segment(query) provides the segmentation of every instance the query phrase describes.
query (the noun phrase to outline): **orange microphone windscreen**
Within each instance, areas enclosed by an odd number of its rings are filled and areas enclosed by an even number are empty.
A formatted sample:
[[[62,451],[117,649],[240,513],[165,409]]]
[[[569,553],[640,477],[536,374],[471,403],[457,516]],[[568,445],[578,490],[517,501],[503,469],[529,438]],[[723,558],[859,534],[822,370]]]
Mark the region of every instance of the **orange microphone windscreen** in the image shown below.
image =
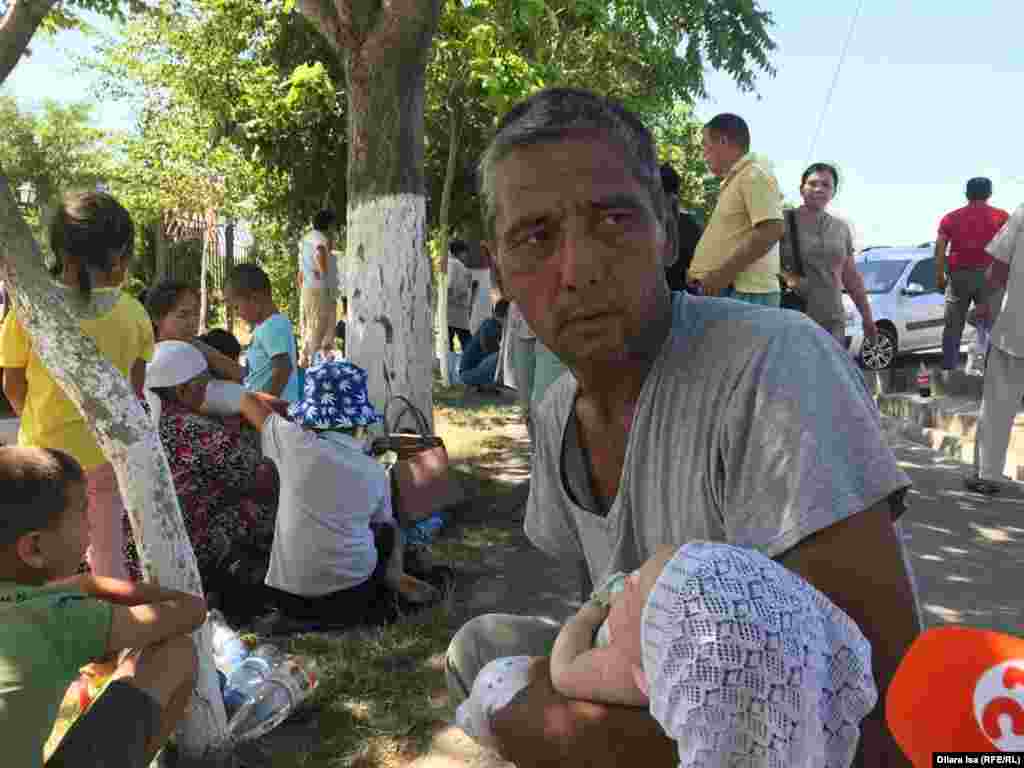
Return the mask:
[[[996,632],[956,626],[929,629],[915,641],[899,665],[886,695],[886,721],[895,740],[916,768],[932,768],[932,752],[957,751],[982,752],[1002,752],[1024,751],[1024,640]]]

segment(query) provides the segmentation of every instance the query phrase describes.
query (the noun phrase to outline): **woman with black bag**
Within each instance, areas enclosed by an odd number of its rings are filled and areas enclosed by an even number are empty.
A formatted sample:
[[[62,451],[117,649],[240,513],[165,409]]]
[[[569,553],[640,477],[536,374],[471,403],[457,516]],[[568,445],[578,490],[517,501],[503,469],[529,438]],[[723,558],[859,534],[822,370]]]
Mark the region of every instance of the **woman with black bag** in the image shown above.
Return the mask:
[[[805,170],[801,179],[802,206],[785,212],[786,232],[781,244],[782,280],[784,284],[783,306],[802,311],[840,341],[844,338],[846,319],[840,291],[845,288],[861,314],[865,338],[873,340],[877,334],[863,280],[855,265],[852,233],[845,221],[831,215],[825,210],[835,195],[839,181],[837,169],[828,164],[814,163]]]

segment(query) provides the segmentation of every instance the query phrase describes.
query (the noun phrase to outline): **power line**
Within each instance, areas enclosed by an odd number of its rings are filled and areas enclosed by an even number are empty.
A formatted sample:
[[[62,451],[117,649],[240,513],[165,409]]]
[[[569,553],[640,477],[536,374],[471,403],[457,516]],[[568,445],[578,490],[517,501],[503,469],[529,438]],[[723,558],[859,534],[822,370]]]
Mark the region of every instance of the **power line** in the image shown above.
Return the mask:
[[[813,162],[815,149],[823,128],[825,117],[838,82],[841,70],[845,61],[864,2],[864,0],[858,0],[858,2],[837,66],[821,112],[815,134],[811,143],[807,164]]]

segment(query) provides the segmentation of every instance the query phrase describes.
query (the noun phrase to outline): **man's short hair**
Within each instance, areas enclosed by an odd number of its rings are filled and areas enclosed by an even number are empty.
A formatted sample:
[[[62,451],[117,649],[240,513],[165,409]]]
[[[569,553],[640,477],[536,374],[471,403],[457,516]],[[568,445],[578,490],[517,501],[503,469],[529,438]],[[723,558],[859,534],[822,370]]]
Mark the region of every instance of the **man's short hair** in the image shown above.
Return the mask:
[[[729,113],[722,113],[717,115],[705,124],[704,129],[715,136],[726,139],[730,143],[742,149],[744,153],[749,152],[751,141],[750,131],[745,121],[737,115]]]
[[[650,194],[655,214],[660,222],[665,223],[666,205],[659,172],[653,136],[639,118],[617,101],[585,90],[572,88],[550,88],[539,91],[513,107],[499,122],[496,133],[482,156],[478,172],[484,231],[489,239],[495,239],[496,214],[495,168],[497,164],[514,150],[539,144],[559,141],[571,136],[595,134],[618,148],[636,180],[642,184]]]
[[[663,190],[667,196],[678,196],[681,185],[681,181],[678,174],[671,164],[667,163],[663,163],[660,167],[660,173]]]
[[[73,457],[59,450],[18,446],[0,446],[0,546],[7,546],[14,543],[22,536],[33,531],[50,529],[60,524],[69,501],[69,488],[76,483],[85,483],[84,470]]]
[[[967,181],[966,188],[966,196],[969,201],[981,201],[988,200],[992,195],[993,189],[991,179],[984,177],[975,177]]]
[[[232,293],[243,296],[259,295],[268,297],[272,297],[272,288],[269,278],[262,268],[254,264],[247,263],[236,266],[232,271],[227,281],[226,290]]]
[[[318,231],[324,232],[331,228],[336,223],[337,219],[335,212],[329,209],[324,209],[317,212],[314,216],[312,222],[313,228]]]

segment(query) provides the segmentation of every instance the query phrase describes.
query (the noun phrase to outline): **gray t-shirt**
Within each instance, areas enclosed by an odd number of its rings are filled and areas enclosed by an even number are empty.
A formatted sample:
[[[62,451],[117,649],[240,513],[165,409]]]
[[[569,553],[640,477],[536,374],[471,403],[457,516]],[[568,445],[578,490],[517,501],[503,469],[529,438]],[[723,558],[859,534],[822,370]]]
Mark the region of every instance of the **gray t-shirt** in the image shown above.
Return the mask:
[[[843,266],[853,252],[853,240],[851,230],[845,221],[823,212],[811,224],[809,219],[801,217],[798,211],[794,214],[805,281],[799,292],[807,301],[806,313],[828,331],[834,333],[845,326],[845,310],[841,299]],[[784,270],[795,272],[796,266],[793,248],[793,232],[788,230],[781,243],[781,259]]]
[[[722,541],[777,557],[813,533],[867,508],[910,484],[881,433],[878,412],[848,354],[802,315],[733,301],[674,294],[673,329],[644,384],[636,408],[617,496],[608,511],[598,508],[592,498],[575,501],[566,484],[573,465],[580,467],[578,442],[571,446],[576,381],[565,376],[552,386],[536,418],[535,453],[525,524],[526,535],[538,548],[555,557],[585,560],[593,583],[600,583],[615,571],[634,571],[662,544],[681,545],[693,540]]]
[[[384,468],[372,458],[338,443],[330,442],[275,414],[268,418],[262,430],[263,455],[276,464],[280,478],[280,494],[270,561],[266,585],[300,596],[315,597],[360,585],[371,576],[377,564],[377,552],[370,524],[393,522],[389,482]]]

